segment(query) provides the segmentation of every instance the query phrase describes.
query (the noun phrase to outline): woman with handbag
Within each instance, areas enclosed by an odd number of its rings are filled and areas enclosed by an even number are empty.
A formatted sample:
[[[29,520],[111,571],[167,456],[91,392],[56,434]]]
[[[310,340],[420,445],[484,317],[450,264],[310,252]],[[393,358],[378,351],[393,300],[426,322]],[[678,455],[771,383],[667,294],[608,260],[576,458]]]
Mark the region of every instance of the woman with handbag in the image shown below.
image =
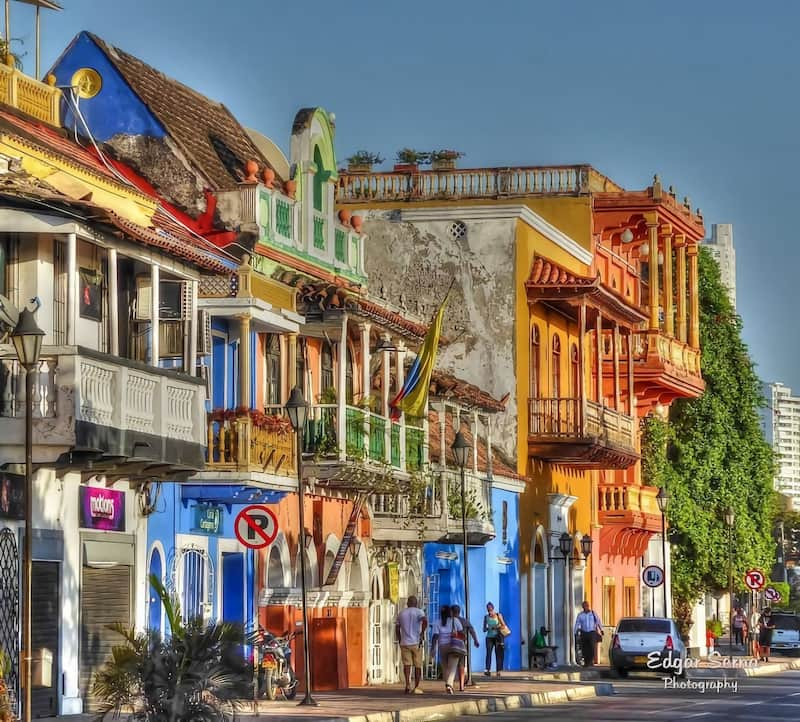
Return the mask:
[[[491,676],[491,669],[492,651],[494,651],[497,677],[499,677],[503,668],[504,654],[504,640],[511,632],[505,622],[501,613],[495,610],[494,605],[490,602],[486,604],[487,613],[484,617],[483,626],[483,630],[486,636],[486,641],[485,676]]]
[[[442,667],[446,690],[447,694],[454,694],[453,686],[459,662],[462,657],[466,657],[466,646],[464,629],[458,619],[453,615],[450,606],[442,606],[441,611],[441,618],[440,623],[434,624],[431,642],[431,656],[435,658],[436,650],[438,645],[440,663]]]

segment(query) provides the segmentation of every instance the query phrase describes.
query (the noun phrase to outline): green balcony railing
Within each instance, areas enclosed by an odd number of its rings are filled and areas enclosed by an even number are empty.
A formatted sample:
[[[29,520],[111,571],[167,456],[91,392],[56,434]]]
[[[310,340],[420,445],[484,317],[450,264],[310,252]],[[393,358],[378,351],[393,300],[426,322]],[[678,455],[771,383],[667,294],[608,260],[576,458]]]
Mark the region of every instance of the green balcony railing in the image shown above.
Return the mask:
[[[413,471],[421,469],[423,465],[424,429],[406,426],[406,468]]]
[[[347,262],[347,232],[338,228],[335,231],[335,257],[337,261],[343,262]]]
[[[396,468],[400,468],[401,463],[400,444],[400,425],[392,422],[391,429],[391,465]]]
[[[286,201],[280,198],[276,198],[276,229],[277,233],[285,238],[292,239],[293,235],[293,219],[292,206]]]
[[[326,246],[325,239],[325,221],[324,217],[315,215],[313,221],[313,241],[314,247],[320,250],[324,250]]]
[[[325,457],[338,456],[338,438],[336,430],[336,404],[328,405],[314,405],[309,410],[309,417],[306,423],[303,449],[304,453],[317,455]]]
[[[387,421],[384,417],[371,414],[370,419],[369,450],[369,458],[374,461],[386,462],[386,425]]]
[[[365,412],[359,409],[348,407],[346,409],[346,447],[348,456],[359,456],[363,455],[365,443],[365,425],[366,419]]]

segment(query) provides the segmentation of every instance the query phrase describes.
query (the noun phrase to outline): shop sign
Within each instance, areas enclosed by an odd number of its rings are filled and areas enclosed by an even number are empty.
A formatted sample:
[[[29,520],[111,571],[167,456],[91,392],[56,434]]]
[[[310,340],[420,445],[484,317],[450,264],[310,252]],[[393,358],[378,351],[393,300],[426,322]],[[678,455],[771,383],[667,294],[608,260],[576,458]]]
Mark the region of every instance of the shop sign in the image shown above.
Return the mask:
[[[79,490],[80,496],[80,527],[108,531],[125,531],[125,492],[99,487],[80,486]]]
[[[3,473],[0,476],[0,519],[13,520],[24,520],[24,483],[25,479],[24,475],[8,473]]]
[[[388,562],[386,565],[387,569],[388,589],[388,595],[391,602],[396,604],[399,599],[399,589],[400,581],[399,564],[396,562]]]
[[[194,507],[194,526],[193,531],[212,535],[219,535],[222,524],[222,508],[218,506],[199,504]]]

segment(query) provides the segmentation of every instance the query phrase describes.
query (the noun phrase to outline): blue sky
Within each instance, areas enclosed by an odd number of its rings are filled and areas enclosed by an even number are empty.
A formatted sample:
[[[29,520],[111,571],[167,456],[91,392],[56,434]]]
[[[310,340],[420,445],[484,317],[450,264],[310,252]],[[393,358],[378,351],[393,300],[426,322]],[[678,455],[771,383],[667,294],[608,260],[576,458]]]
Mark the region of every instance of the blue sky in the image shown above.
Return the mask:
[[[800,258],[795,217],[800,118],[799,71],[794,35],[800,20],[800,2],[774,0],[759,4],[737,0],[678,0],[658,4],[636,0],[495,0],[491,3],[468,0],[385,1],[198,0],[64,0],[65,12],[44,16],[42,66],[46,69],[77,31],[87,29],[228,106],[243,123],[263,131],[285,149],[296,109],[317,104],[336,112],[339,157],[364,147],[391,159],[398,147],[455,148],[466,153],[462,166],[588,162],[628,188],[644,188],[656,173],[703,210],[708,230],[713,222],[733,222],[737,249],[739,309],[745,324],[745,335],[763,378],[781,380],[800,390],[799,349],[794,294]],[[12,35],[24,39],[26,69],[33,70],[33,25],[29,8],[12,3]]]

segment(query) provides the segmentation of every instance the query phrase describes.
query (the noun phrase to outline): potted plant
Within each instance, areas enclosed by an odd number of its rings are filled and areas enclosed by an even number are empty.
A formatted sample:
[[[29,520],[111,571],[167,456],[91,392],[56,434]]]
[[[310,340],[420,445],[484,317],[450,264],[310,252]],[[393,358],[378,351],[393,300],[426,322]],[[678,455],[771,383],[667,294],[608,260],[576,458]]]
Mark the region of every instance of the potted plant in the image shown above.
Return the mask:
[[[455,169],[458,158],[463,157],[464,153],[458,151],[446,149],[432,151],[431,156],[432,170],[450,170]]]
[[[347,158],[348,172],[353,173],[368,173],[372,171],[372,166],[382,163],[384,160],[379,154],[375,154],[365,150],[359,150],[354,154]]]
[[[409,148],[403,148],[396,154],[396,163],[394,167],[394,172],[416,172],[420,164],[425,164],[430,162],[430,153],[416,150]]]

